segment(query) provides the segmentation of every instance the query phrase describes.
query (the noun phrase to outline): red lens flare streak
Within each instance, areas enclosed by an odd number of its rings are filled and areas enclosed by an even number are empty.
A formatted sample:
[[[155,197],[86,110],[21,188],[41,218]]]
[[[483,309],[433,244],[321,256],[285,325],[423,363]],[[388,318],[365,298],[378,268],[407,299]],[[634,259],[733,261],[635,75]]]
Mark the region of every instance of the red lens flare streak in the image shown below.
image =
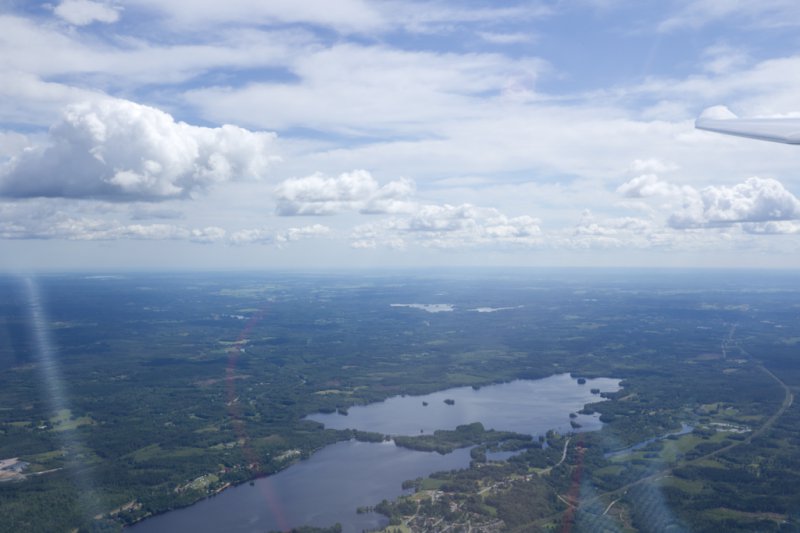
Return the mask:
[[[583,462],[583,458],[585,451],[582,440],[576,444],[575,451],[577,455],[575,466],[572,473],[572,482],[565,499],[568,505],[563,515],[561,533],[569,533],[572,528],[579,503]]]
[[[242,442],[242,450],[248,466],[252,472],[260,472],[260,460],[251,445],[239,407],[238,398],[236,391],[236,369],[239,357],[242,351],[242,346],[250,336],[255,326],[262,321],[266,311],[262,310],[252,316],[240,333],[236,342],[228,350],[228,363],[226,369],[226,384],[228,400],[227,404],[230,418],[237,440]],[[262,493],[271,513],[277,522],[281,530],[286,531],[292,529],[285,517],[278,496],[273,489],[268,476],[257,484]]]

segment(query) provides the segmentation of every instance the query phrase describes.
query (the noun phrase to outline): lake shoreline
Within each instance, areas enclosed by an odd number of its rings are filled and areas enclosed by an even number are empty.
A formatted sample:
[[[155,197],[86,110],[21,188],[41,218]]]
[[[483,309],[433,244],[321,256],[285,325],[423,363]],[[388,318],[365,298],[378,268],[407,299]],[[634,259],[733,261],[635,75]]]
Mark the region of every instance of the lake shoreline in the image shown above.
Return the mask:
[[[373,409],[400,401],[410,402],[432,414],[431,407],[424,407],[422,398],[445,395],[456,399],[452,402],[438,401],[444,413],[451,418],[470,405],[475,409],[481,402],[469,404],[468,398],[499,401],[491,396],[500,394],[501,400],[519,404],[526,417],[530,418],[532,406],[516,397],[522,395],[530,401],[531,391],[552,396],[549,409],[554,410],[547,422],[539,421],[536,427],[531,426],[535,421],[527,420],[526,431],[508,432],[507,438],[525,436],[533,442],[536,436],[560,426],[562,432],[575,432],[575,428],[569,426],[569,414],[588,404],[605,401],[605,399],[590,391],[593,387],[584,380],[566,372],[535,380],[515,379],[481,385],[439,389],[426,395],[397,395],[363,406],[354,406],[348,410],[348,415],[333,413],[326,416],[337,417],[353,426],[348,428],[332,427],[309,415],[304,419],[324,424],[326,429],[345,431],[342,438],[315,449],[305,459],[295,459],[281,466],[279,470],[267,475],[253,476],[237,484],[227,483],[211,493],[186,505],[145,516],[124,526],[127,531],[158,531],[157,527],[141,527],[148,521],[210,502],[247,484],[258,486],[265,484],[279,483],[286,478],[292,466],[303,470],[333,450],[339,450],[342,445],[353,447],[357,443],[390,445],[395,450],[388,453],[392,457],[404,457],[413,464],[428,461],[439,461],[424,454],[434,454],[449,461],[454,460],[454,454],[464,454],[463,463],[459,463],[459,469],[469,467],[470,461],[468,452],[463,452],[482,442],[486,435],[503,433],[487,431],[469,440],[451,442],[449,448],[428,448],[398,444],[394,437],[401,437],[403,432],[391,431],[371,431],[370,438],[358,439],[358,432],[366,433],[365,428],[359,429],[357,423],[359,409]],[[604,390],[619,390],[621,380],[609,378],[595,378],[589,381],[602,380]],[[402,493],[395,494],[403,481],[420,476],[395,472],[399,480],[396,487],[390,489],[392,499],[399,497]],[[581,415],[595,423],[581,431],[593,431],[602,427],[598,419],[590,415]],[[567,406],[563,397],[569,390],[572,395],[572,405]],[[546,412],[546,407],[534,401],[534,408]],[[305,524],[293,523],[287,527],[296,527]],[[367,505],[375,505],[378,501],[368,501]],[[433,431],[423,436],[433,438]],[[519,421],[510,420],[509,424],[518,424]],[[479,416],[472,410],[470,417]],[[379,444],[376,439],[379,434],[382,438]],[[507,397],[503,399],[502,391],[506,391]],[[416,428],[412,435],[419,437]],[[358,506],[352,509],[354,514]],[[431,472],[442,468],[436,467]]]

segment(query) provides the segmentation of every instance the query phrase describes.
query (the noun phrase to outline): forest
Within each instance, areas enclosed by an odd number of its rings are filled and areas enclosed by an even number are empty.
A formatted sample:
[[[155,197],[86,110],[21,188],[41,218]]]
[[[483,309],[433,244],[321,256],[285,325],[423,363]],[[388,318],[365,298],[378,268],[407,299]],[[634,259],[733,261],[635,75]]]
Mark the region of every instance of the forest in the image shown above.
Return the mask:
[[[528,531],[570,523],[573,531],[662,531],[666,526],[689,531],[786,530],[797,528],[800,505],[800,413],[792,400],[800,384],[798,278],[787,273],[714,272],[520,271],[454,273],[288,274],[283,273],[52,275],[37,278],[66,398],[57,410],[44,378],[23,283],[15,277],[0,277],[0,460],[17,459],[23,471],[0,470],[0,531],[114,531],[146,517],[191,504],[229,486],[281,471],[332,443],[353,438],[376,442],[389,436],[362,431],[328,429],[304,417],[317,412],[341,412],[394,396],[423,394],[458,386],[479,386],[568,372],[579,378],[612,377],[623,380],[620,392],[605,393],[581,412],[600,415],[601,431],[519,436],[472,425],[421,437],[393,438],[398,446],[443,452],[471,445],[472,467],[408,482],[414,493],[392,502],[372,502],[394,525],[420,530],[439,520],[496,530]],[[435,313],[396,304],[451,304],[453,311]],[[485,454],[498,448],[517,452],[505,461],[490,461]]]

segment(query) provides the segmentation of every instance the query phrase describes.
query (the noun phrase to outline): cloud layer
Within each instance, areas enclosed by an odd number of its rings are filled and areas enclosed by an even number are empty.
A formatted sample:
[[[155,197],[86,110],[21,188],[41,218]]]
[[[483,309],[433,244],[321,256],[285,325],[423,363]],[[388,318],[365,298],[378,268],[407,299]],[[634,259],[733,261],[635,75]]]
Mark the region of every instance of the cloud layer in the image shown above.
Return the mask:
[[[800,266],[800,244],[792,236],[800,231],[796,149],[694,131],[694,119],[706,107],[723,103],[743,117],[800,113],[800,56],[792,52],[800,8],[791,0],[738,1],[672,0],[656,3],[613,0],[480,2],[400,0],[340,0],[332,10],[326,0],[170,0],[55,0],[50,4],[4,3],[0,15],[0,244],[23,250],[56,245],[37,241],[165,240],[231,244],[228,254],[251,258],[250,267],[275,257],[249,245],[285,246],[298,264],[317,264],[324,251],[347,265],[447,262],[456,256],[477,264],[494,255],[521,265],[573,253],[581,265],[605,254],[624,265],[633,256],[661,265],[664,251],[683,252],[704,263],[708,250],[778,251],[764,262],[785,265],[788,252]],[[196,254],[217,265],[214,247],[196,246]],[[84,245],[97,259],[105,256],[107,244]],[[172,248],[139,242],[118,249]],[[288,243],[313,238],[321,241],[308,249]],[[574,33],[581,32],[581,54],[575,54]]]
[[[126,215],[124,207],[119,204],[98,204],[94,202],[85,203],[78,208],[65,199],[31,199],[12,202],[0,202],[0,239],[95,241],[126,240],[164,240],[185,241],[205,244],[218,243],[230,245],[257,244],[282,245],[306,239],[329,237],[332,232],[331,228],[317,224],[282,229],[258,228],[230,230],[217,226],[192,227],[191,225],[162,222],[145,222],[146,218],[176,218],[175,213],[145,210],[149,216],[141,217],[142,208],[136,207]]]

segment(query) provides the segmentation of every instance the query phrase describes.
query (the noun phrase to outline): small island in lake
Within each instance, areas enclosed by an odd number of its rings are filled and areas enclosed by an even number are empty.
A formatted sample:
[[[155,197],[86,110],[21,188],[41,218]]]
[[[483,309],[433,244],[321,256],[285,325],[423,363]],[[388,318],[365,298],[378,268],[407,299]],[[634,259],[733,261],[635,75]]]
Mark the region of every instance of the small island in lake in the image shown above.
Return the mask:
[[[451,406],[455,404],[455,400],[449,398],[444,400],[444,403]]]

